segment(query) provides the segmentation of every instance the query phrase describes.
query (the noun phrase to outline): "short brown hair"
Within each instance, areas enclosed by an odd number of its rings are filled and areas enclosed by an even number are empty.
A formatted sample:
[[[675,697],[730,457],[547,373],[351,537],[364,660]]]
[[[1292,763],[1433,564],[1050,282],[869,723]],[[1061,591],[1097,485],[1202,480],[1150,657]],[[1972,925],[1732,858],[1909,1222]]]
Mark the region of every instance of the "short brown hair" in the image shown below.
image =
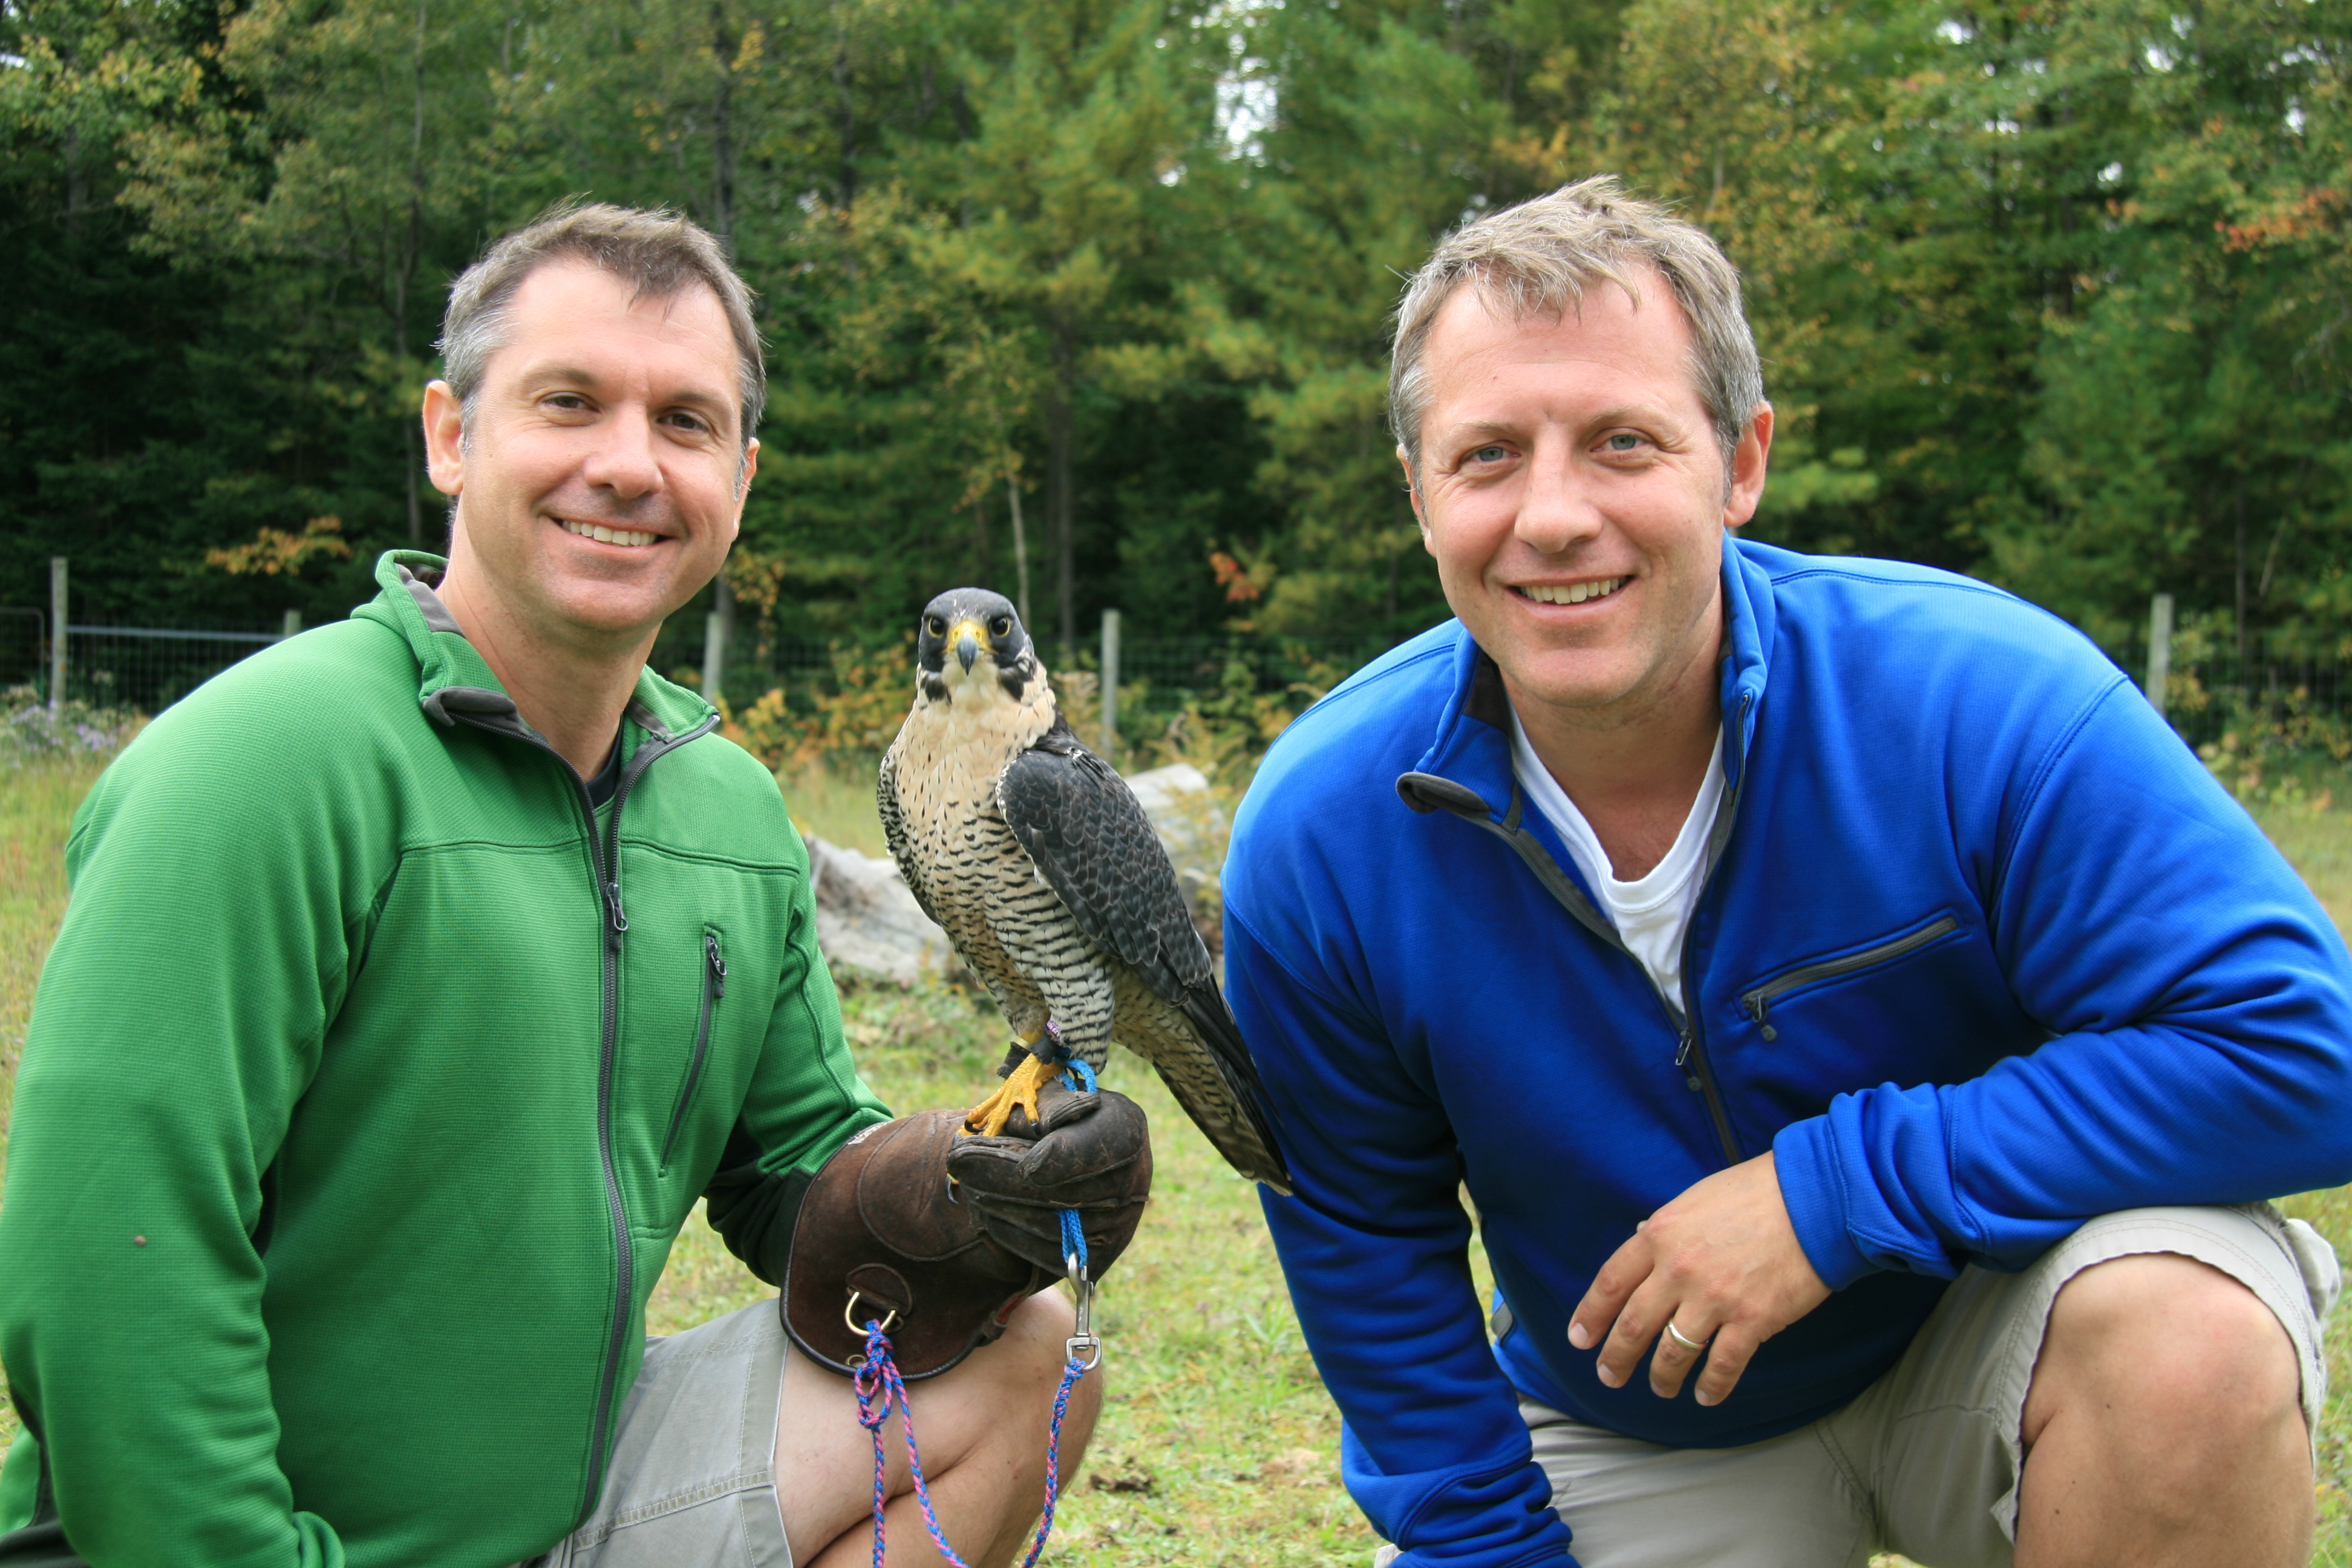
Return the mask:
[[[698,283],[709,288],[722,307],[738,350],[741,441],[748,446],[760,422],[767,392],[761,345],[752,312],[752,296],[713,236],[674,211],[635,209],[574,199],[551,206],[529,225],[497,240],[452,284],[439,342],[448,381],[469,421],[491,357],[504,344],[512,298],[525,279],[541,266],[557,259],[582,259],[635,286],[637,298],[667,298]]]
[[[1417,479],[1421,460],[1421,427],[1431,396],[1423,356],[1438,312],[1465,280],[1516,319],[1538,314],[1559,316],[1580,302],[1585,290],[1603,282],[1617,284],[1639,301],[1640,269],[1646,267],[1663,278],[1690,323],[1694,338],[1693,372],[1728,471],[1741,435],[1765,396],[1760,363],[1744,312],[1738,272],[1709,236],[1662,205],[1629,196],[1614,175],[1598,175],[1476,220],[1448,237],[1408,282],[1398,310],[1390,385],[1391,425]]]

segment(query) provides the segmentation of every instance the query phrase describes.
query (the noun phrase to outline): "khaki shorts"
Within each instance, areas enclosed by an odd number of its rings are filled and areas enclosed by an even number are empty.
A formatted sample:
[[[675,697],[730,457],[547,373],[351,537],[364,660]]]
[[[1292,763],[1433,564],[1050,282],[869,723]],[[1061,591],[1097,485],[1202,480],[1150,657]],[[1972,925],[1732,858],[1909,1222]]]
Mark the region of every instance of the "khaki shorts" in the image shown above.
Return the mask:
[[[2006,1568],[2013,1557],[2022,1410],[2051,1308],[2061,1288],[2082,1268],[2122,1256],[2159,1252],[2189,1256],[2239,1279],[2270,1307],[2294,1341],[2302,1370],[2301,1397],[2308,1426],[2315,1433],[2326,1387],[2320,1330],[2341,1286],[2336,1258],[2325,1238],[2264,1204],[2232,1207],[2168,1207],[2121,1211],[2092,1221],[2014,1276],[1969,1267],[1960,1274],[1897,1365],[1843,1409],[1804,1428],[1765,1442],[1727,1449],[1674,1449],[1618,1436],[1529,1400],[1520,1406],[1582,1568],[1861,1568],[1875,1551],[1894,1551],[1939,1568]]]
[[[590,1520],[544,1555],[521,1568],[696,1568],[725,1563],[730,1568],[792,1568],[774,1481],[774,1454],[786,1344],[775,1301],[771,1299],[647,1346],[637,1380],[625,1399],[602,1497]]]

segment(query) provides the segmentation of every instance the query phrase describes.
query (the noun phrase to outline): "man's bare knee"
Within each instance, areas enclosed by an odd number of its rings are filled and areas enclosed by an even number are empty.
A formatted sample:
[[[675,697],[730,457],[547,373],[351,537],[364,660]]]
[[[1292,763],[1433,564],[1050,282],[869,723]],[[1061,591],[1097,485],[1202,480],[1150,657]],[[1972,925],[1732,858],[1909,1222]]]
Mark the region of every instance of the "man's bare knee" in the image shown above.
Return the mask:
[[[1045,1458],[1055,1394],[1066,1360],[1065,1343],[1075,1327],[1074,1310],[1058,1291],[1046,1291],[1020,1304],[999,1340],[979,1348],[952,1370],[908,1386],[919,1416],[926,1471],[944,1522],[975,1563],[1008,1558],[1036,1516],[1044,1488]],[[836,1548],[863,1562],[873,1477],[870,1436],[859,1427],[848,1381],[793,1353],[788,1372],[777,1447],[777,1480],[790,1542],[797,1562],[829,1564]],[[1100,1406],[1103,1373],[1097,1368],[1074,1387],[1061,1429],[1057,1461],[1064,1484],[1075,1474]],[[886,1489],[897,1500],[912,1487],[896,1420],[885,1431]]]
[[[1038,1408],[1041,1425],[1050,1413],[1051,1399],[1068,1359],[1067,1342],[1076,1328],[1075,1309],[1060,1290],[1049,1289],[1028,1299],[1016,1310],[1003,1337],[992,1348],[989,1375],[1008,1399],[1042,1399]],[[1066,1449],[1074,1435],[1081,1445],[1101,1400],[1103,1373],[1099,1366],[1088,1372],[1074,1387],[1063,1433]]]
[[[2109,1260],[2075,1275],[2054,1301],[2021,1425],[2028,1458],[2021,1479],[2017,1561],[2032,1568],[2124,1561],[2168,1565],[2221,1562],[2277,1565],[2308,1560],[2313,1501],[2307,1432],[2301,1409],[2299,1357],[2285,1327],[2252,1289],[2220,1271],[2178,1254],[2147,1254]]]
[[[1042,1451],[1055,1394],[1067,1360],[1066,1342],[1075,1329],[1075,1310],[1059,1290],[1049,1289],[1024,1300],[1013,1311],[1003,1335],[939,1378],[910,1385],[919,1404],[929,1404],[941,1412],[938,1424],[945,1432],[968,1425],[973,1446]],[[1066,1448],[1073,1428],[1088,1426],[1099,1400],[1102,1373],[1098,1367],[1083,1377],[1074,1390],[1064,1429]]]
[[[1023,1301],[1013,1311],[1003,1336],[966,1363],[977,1377],[994,1381],[1045,1381],[1049,1386],[1058,1374],[1065,1357],[1064,1346],[1075,1327],[1075,1310],[1059,1290],[1049,1289]]]
[[[2053,1308],[2021,1433],[2030,1446],[2062,1411],[2116,1430],[2132,1447],[2177,1454],[2185,1461],[2200,1453],[2238,1451],[2290,1418],[2301,1429],[2300,1370],[2293,1342],[2272,1310],[2243,1284],[2215,1268],[2178,1254],[2146,1254],[2110,1260],[2078,1273],[2061,1291]]]
[[[1016,1334],[1050,1336],[1057,1352],[1061,1344],[1075,1330],[1075,1308],[1060,1289],[1049,1289],[1027,1299],[1016,1309],[1006,1337]]]

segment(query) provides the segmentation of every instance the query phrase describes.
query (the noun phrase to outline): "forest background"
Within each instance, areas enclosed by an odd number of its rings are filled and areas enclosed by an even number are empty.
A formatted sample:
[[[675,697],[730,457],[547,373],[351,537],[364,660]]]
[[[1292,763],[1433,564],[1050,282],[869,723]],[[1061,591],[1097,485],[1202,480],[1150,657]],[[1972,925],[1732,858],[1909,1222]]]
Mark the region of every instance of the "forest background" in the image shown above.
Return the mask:
[[[362,597],[376,551],[442,539],[441,500],[422,484],[415,416],[447,281],[492,237],[566,195],[677,206],[720,235],[760,294],[775,389],[731,584],[779,637],[898,633],[929,594],[959,580],[1012,587],[1011,507],[1024,507],[1039,632],[1080,638],[1115,605],[1132,633],[1402,637],[1444,615],[1381,426],[1386,331],[1401,278],[1464,218],[1600,170],[1670,201],[1717,235],[1744,270],[1781,432],[1757,535],[1803,548],[1906,557],[1977,573],[2055,609],[2115,646],[2164,590],[2215,637],[2284,632],[2340,651],[2352,622],[2352,435],[2345,330],[2352,316],[2346,0],[0,0],[0,605],[44,605],[49,556],[73,557],[77,621],[216,627],[336,617]]]

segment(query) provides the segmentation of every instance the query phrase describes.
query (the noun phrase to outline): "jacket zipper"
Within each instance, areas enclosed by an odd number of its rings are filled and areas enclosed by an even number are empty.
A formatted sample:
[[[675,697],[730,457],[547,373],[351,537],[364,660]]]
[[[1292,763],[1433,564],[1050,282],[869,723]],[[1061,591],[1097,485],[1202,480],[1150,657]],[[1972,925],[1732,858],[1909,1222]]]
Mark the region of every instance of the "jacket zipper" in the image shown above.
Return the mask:
[[[1684,937],[1684,1004],[1679,1009],[1625,944],[1614,927],[1595,910],[1536,838],[1519,825],[1523,804],[1515,778],[1512,802],[1504,823],[1494,822],[1486,802],[1474,790],[1433,775],[1408,774],[1408,778],[1432,780],[1458,796],[1460,804],[1444,808],[1498,837],[1509,845],[1559,903],[1594,935],[1624,954],[1641,969],[1678,1042],[1674,1062],[1692,1091],[1701,1096],[1727,1167],[1744,1159],[1728,1120],[1727,1110],[1688,1002],[1690,929]],[[1700,886],[1702,898],[1727,838],[1744,787],[1747,771],[1743,766],[1740,780],[1719,808]],[[1742,727],[1753,695],[1743,694],[1737,721]]]
[[[1690,1014],[1677,1006],[1622,940],[1622,936],[1584,900],[1532,835],[1517,824],[1521,804],[1515,784],[1513,802],[1507,826],[1484,815],[1464,817],[1508,842],[1557,900],[1585,927],[1639,967],[1678,1043],[1673,1063],[1691,1090],[1701,1096],[1727,1167],[1742,1160],[1717,1084]],[[1726,811],[1738,804],[1736,792]]]
[[[503,724],[461,711],[458,718],[486,731],[528,742],[560,760],[572,778],[584,821],[590,868],[602,908],[602,1008],[597,1103],[598,1145],[615,1250],[615,1294],[606,1348],[591,1418],[589,1466],[575,1529],[588,1519],[601,1492],[610,1428],[609,1409],[626,1339],[630,1304],[634,1292],[634,1251],[613,1148],[612,1105],[616,1051],[619,957],[628,928],[619,878],[617,841],[623,809],[635,783],[658,757],[712,731],[719,721],[715,712],[687,732],[666,740],[649,738],[624,767],[611,801],[604,844],[600,845],[589,786],[552,746],[509,714]]]
[[[1874,966],[1909,953],[1958,929],[1958,918],[1947,913],[1918,930],[1859,952],[1789,970],[1740,994],[1741,1008],[1757,1023],[1766,1042],[1778,1040],[1778,1030],[1769,1023],[1768,1013],[1771,1001],[1788,991]]]
[[[1675,1065],[1685,1072],[1687,1087],[1702,1096],[1727,1166],[1740,1163],[1744,1157],[1728,1119],[1727,1110],[1699,1027],[1700,1011],[1691,1005],[1692,946],[1697,921],[1687,921],[1683,936],[1681,979],[1683,1007],[1675,1020],[1681,1037]],[[1691,906],[1694,911],[1703,900],[1730,833],[1749,770],[1743,754],[1738,779],[1719,808],[1716,823],[1710,826],[1709,841],[1696,897]],[[1743,693],[1734,724],[1743,731],[1753,693]]]
[[[692,1101],[704,1064],[716,1002],[723,997],[727,970],[715,932],[704,932],[704,960],[699,1016],[688,1068],[660,1153],[658,1168],[666,1175],[688,1110]]]

